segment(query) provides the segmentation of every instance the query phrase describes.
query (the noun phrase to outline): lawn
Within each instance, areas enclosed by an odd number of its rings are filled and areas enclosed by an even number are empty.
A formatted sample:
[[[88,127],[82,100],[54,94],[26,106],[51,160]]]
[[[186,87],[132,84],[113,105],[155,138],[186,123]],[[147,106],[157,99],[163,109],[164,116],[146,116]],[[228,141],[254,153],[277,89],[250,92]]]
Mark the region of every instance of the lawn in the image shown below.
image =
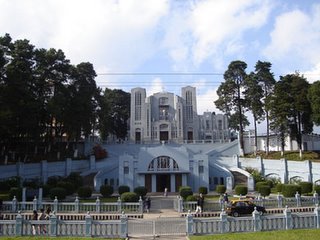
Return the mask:
[[[241,233],[221,234],[217,235],[199,236],[193,236],[189,238],[192,240],[207,240],[211,239],[218,240],[246,240],[250,239],[255,240],[255,239],[262,240],[300,240],[319,239],[320,233],[320,229],[302,229],[304,230],[300,230],[278,231],[257,232],[253,233]]]
[[[265,159],[277,159],[286,158],[287,160],[302,161],[307,160],[316,161],[320,161],[320,154],[319,152],[307,151],[303,151],[302,154],[302,160],[300,159],[298,151],[286,151],[284,152],[284,156],[281,156],[281,152],[269,152],[269,154],[267,157],[264,151],[263,153],[262,151],[257,153],[259,154],[258,155]],[[254,158],[256,157],[252,154],[247,156],[247,157],[251,157]]]

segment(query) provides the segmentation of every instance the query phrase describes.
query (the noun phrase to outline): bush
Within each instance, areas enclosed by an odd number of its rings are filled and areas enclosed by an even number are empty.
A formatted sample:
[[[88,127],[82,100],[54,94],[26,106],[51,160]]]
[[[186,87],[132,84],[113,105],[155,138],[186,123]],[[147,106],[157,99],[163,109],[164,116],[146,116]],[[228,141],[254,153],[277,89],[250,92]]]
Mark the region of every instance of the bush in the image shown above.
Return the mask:
[[[97,146],[94,146],[92,150],[96,160],[103,159],[108,157],[108,152],[103,148],[99,145],[95,145]]]
[[[276,192],[282,192],[282,189],[284,184],[280,183],[279,182],[276,186]]]
[[[192,195],[189,195],[186,199],[186,201],[197,201],[197,197]]]
[[[313,187],[313,191],[317,192],[320,196],[320,185],[314,185]]]
[[[140,187],[136,187],[134,190],[134,192],[140,197],[141,195],[142,199],[147,193],[148,192],[146,187],[142,186],[138,186]]]
[[[226,191],[226,186],[224,185],[217,185],[216,188],[216,192],[219,194],[224,194]]]
[[[205,195],[209,192],[208,191],[207,187],[203,186],[202,186],[200,187],[199,187],[198,191],[200,195],[201,192],[204,196]]]
[[[67,181],[73,184],[75,187],[77,189],[82,186],[83,186],[83,177],[79,175],[81,174],[79,173],[73,172],[66,178],[66,182]]]
[[[265,180],[264,176],[260,173],[262,172],[259,172],[259,170],[254,168],[248,167],[244,169],[251,174],[253,178],[255,183],[260,182]]]
[[[121,195],[126,192],[130,192],[130,187],[125,185],[122,185],[118,187],[118,191],[119,195]]]
[[[14,197],[15,196],[17,197],[15,198],[19,201],[22,201],[22,190],[21,188],[13,187],[11,189],[10,187],[9,194],[9,198],[11,201]]]
[[[29,188],[36,189],[40,187],[40,183],[39,179],[31,179],[29,180],[25,180],[23,183],[23,187]]]
[[[139,197],[136,193],[132,192],[125,192],[121,194],[121,201],[124,202],[137,202],[139,201]]]
[[[262,195],[261,196],[265,197],[270,195],[271,191],[271,188],[267,185],[261,185],[259,188],[258,192]]]
[[[313,184],[310,182],[301,182],[298,184],[301,188],[301,194],[311,193],[312,192]]]
[[[3,180],[1,181],[0,182],[0,192],[6,192],[10,190],[10,186],[8,182],[9,181]]]
[[[66,194],[68,195],[72,195],[75,191],[75,187],[71,182],[63,181],[59,181],[56,186],[60,188],[64,188],[66,190]]]
[[[85,198],[83,199],[90,198],[92,194],[92,189],[88,186],[82,186],[84,187],[80,187],[78,190],[78,196],[81,198]]]
[[[100,193],[101,193],[103,197],[109,197],[113,194],[114,190],[112,186],[108,185],[104,185],[100,186]]]
[[[301,194],[301,187],[299,185],[291,184],[283,184],[282,191],[283,196],[286,197],[294,197],[297,191]]]
[[[67,194],[65,189],[60,187],[54,187],[56,188],[51,188],[50,191],[50,197],[51,199],[55,199],[56,196],[59,199],[57,200],[61,200],[65,199]]]
[[[51,176],[50,178],[49,176],[46,184],[52,187],[56,187],[58,182],[61,181],[62,181],[63,178],[60,176]]]
[[[258,181],[255,185],[255,190],[259,192],[259,188],[262,186],[266,186],[270,187],[268,183],[269,182],[263,181],[259,182]]]
[[[248,193],[248,189],[247,186],[241,185],[236,185],[235,188],[235,193],[238,195],[243,195],[243,196],[247,194]]]
[[[182,197],[185,201],[187,197],[191,195],[193,195],[193,191],[192,191],[191,187],[187,186],[181,186],[179,189],[179,193],[181,197]]]

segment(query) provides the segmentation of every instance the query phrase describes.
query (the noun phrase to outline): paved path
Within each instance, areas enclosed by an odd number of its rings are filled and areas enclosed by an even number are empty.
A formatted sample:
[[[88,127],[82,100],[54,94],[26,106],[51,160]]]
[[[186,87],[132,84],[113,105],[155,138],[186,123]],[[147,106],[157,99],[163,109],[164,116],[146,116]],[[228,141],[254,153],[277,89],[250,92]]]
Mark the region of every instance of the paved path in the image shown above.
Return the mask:
[[[179,213],[174,210],[173,201],[176,197],[177,196],[169,196],[165,197],[161,195],[162,196],[151,196],[151,207],[149,213],[144,212],[143,219],[148,220],[154,220],[166,218],[179,218],[181,217],[180,213]],[[164,240],[168,239],[173,240],[183,240],[190,239],[186,236],[176,236],[172,235],[174,236],[130,236],[129,240],[130,239],[142,240],[143,239],[159,239]]]

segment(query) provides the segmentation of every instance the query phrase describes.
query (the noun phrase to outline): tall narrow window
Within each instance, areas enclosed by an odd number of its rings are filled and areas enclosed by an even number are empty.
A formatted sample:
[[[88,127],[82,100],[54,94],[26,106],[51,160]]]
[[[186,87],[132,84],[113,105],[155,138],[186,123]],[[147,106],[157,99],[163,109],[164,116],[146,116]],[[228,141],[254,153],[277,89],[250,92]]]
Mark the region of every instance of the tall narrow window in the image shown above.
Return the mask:
[[[141,108],[142,102],[141,98],[142,100],[141,94],[140,92],[136,92],[135,95],[135,120],[141,120]]]

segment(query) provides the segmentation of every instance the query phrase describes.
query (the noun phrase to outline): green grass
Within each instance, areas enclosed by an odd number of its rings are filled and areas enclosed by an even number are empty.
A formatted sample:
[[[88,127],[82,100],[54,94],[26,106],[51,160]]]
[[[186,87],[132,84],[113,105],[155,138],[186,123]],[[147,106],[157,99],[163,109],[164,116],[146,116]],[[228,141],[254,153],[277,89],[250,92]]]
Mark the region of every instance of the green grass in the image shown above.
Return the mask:
[[[319,152],[305,151],[302,152],[302,160],[300,159],[298,151],[285,151],[284,154],[284,156],[281,156],[281,152],[269,152],[269,155],[267,156],[266,157],[265,152],[259,152],[256,154],[260,156],[264,159],[277,159],[286,158],[287,160],[302,161],[307,160],[316,161],[320,161],[320,154]],[[247,157],[251,157],[254,158],[256,157],[252,154],[247,156]]]
[[[191,236],[190,239],[193,240],[201,239],[206,240],[212,239],[217,240],[272,240],[281,240],[285,239],[286,240],[310,240],[319,239],[320,233],[320,229],[302,229],[304,230],[300,230],[278,231],[268,231],[264,232],[246,233],[241,233],[221,234],[217,235],[199,236]]]

